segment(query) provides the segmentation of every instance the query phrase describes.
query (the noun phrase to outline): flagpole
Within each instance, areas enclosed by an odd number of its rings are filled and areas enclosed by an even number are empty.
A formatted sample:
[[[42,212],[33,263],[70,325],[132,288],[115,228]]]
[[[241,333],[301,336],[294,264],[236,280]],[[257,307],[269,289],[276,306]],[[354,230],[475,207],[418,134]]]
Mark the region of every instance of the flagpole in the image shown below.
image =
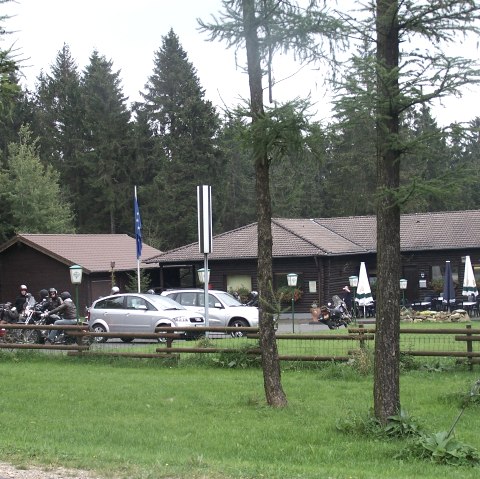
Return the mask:
[[[140,260],[137,260],[137,281],[138,293],[142,292],[141,291],[140,278]]]
[[[137,197],[137,188],[135,184],[134,189],[134,205],[135,227],[136,248],[137,262],[137,285],[138,293],[142,292],[141,291],[140,264],[140,261],[142,249],[142,234],[141,230],[142,226]]]

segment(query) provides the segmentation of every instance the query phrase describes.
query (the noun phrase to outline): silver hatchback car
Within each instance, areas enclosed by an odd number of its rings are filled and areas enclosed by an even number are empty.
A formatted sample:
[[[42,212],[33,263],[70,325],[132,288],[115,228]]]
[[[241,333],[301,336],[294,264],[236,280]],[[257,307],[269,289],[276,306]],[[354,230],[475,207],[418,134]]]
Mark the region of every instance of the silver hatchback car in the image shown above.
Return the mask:
[[[209,326],[252,327],[258,327],[259,317],[259,312],[257,307],[251,306],[245,306],[229,293],[219,290],[209,290],[208,294],[209,298]],[[168,290],[161,292],[162,296],[166,296],[173,299],[191,311],[204,314],[204,289],[192,288],[194,289],[182,289]],[[240,332],[233,336],[243,336]]]
[[[157,327],[166,326],[174,327],[189,326],[205,326],[205,320],[202,314],[189,311],[171,298],[153,294],[127,293],[104,297],[95,301],[89,309],[87,316],[90,331],[98,333],[106,332],[115,333],[153,333]],[[195,339],[203,334],[192,332],[183,332],[184,339]],[[101,336],[95,336],[96,342],[105,342],[108,338]],[[120,338],[125,342],[133,341],[133,336]]]

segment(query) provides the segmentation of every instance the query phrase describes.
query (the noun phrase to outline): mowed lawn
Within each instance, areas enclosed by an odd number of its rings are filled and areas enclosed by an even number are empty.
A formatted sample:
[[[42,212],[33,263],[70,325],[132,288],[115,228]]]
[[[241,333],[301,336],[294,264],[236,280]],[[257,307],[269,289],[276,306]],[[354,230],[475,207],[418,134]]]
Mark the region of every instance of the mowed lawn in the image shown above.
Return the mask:
[[[1,391],[0,396],[0,446],[1,458],[24,467],[29,464],[56,465],[93,470],[107,477],[144,479],[163,478],[226,478],[319,479],[476,478],[480,477],[480,468],[443,466],[417,460],[405,461],[394,459],[394,455],[406,445],[404,440],[385,440],[342,433],[336,429],[336,421],[352,413],[365,416],[372,405],[372,377],[360,375],[348,365],[328,365],[309,369],[296,365],[283,371],[282,380],[289,402],[288,408],[277,410],[265,406],[261,369],[224,369],[205,366],[165,364],[158,361],[68,358],[59,359],[29,353],[0,356]],[[471,373],[466,367],[453,367],[446,369],[437,367],[403,373],[401,380],[402,406],[431,432],[448,431],[459,411],[458,395],[466,392],[479,375],[478,365]],[[467,409],[456,427],[456,437],[480,450],[480,409],[474,406]]]

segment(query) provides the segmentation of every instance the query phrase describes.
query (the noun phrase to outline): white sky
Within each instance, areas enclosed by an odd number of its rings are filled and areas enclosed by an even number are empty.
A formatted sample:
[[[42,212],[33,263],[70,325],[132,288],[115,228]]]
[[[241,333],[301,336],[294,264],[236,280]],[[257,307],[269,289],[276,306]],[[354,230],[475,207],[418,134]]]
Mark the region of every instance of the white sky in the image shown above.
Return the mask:
[[[206,41],[207,35],[198,31],[197,17],[209,22],[212,14],[217,14],[221,7],[221,0],[83,0],[79,2],[68,0],[16,0],[0,6],[0,14],[16,15],[3,24],[8,31],[14,31],[11,35],[3,36],[1,48],[6,48],[13,43],[24,60],[22,71],[25,77],[24,83],[32,89],[40,70],[49,71],[64,43],[69,45],[72,56],[81,71],[89,62],[89,57],[94,49],[113,62],[113,71],[120,71],[124,94],[132,101],[139,100],[139,94],[153,71],[154,54],[162,46],[162,38],[173,28],[197,73],[207,98],[220,107],[224,104],[230,107],[238,103],[241,97],[248,97],[248,83],[246,75],[236,68],[234,49],[227,50],[224,43]],[[275,99],[283,101],[311,93],[319,118],[328,118],[329,113],[328,100],[320,74],[307,66],[292,78],[283,82],[273,90]],[[443,100],[445,106],[435,110],[436,117],[441,124],[453,121],[468,121],[480,114],[476,106],[480,103],[480,88],[475,88],[462,99]],[[276,79],[292,75],[301,67],[297,64],[284,62],[280,71],[277,61]]]

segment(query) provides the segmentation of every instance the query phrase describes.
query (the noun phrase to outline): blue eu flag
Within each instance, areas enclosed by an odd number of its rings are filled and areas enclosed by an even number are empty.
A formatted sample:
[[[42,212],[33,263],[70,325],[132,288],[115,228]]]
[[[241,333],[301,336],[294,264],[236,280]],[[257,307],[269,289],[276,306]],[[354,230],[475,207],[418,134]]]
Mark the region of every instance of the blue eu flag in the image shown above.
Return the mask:
[[[137,197],[135,193],[134,204],[135,225],[135,229],[136,247],[137,259],[140,259],[142,251],[142,225],[141,218],[139,210]]]

